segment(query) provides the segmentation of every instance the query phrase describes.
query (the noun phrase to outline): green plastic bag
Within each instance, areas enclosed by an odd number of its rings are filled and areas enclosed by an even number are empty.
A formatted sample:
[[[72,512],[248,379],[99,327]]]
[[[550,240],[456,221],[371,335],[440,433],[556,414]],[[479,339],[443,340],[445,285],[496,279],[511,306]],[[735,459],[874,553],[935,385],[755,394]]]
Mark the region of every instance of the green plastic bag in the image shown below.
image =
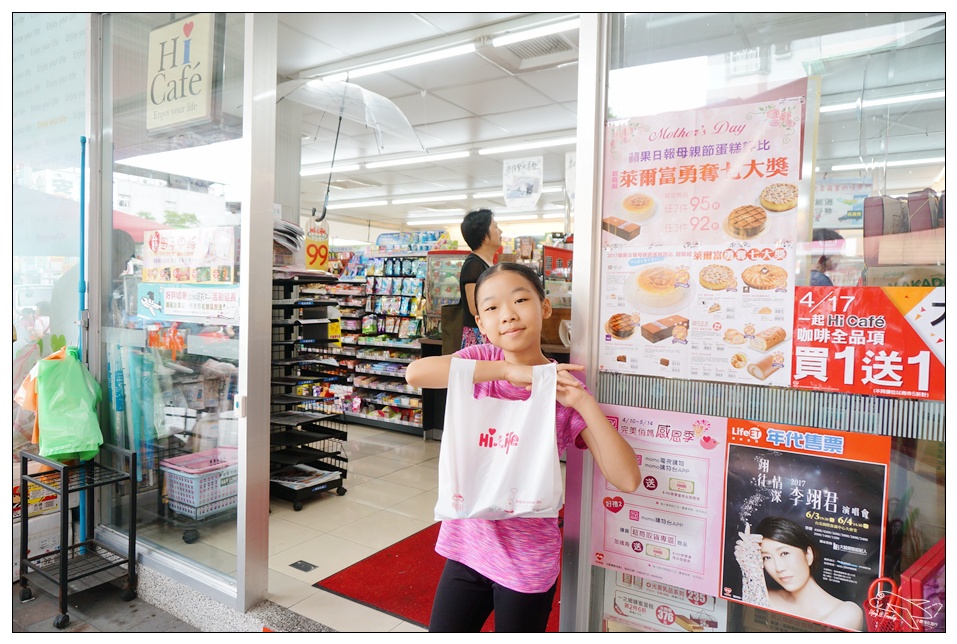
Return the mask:
[[[101,390],[99,385],[79,358],[76,347],[69,347],[61,359],[39,361],[37,379],[37,394],[39,429],[39,455],[59,461],[75,459],[89,460],[96,456],[103,442],[96,407],[101,400]]]

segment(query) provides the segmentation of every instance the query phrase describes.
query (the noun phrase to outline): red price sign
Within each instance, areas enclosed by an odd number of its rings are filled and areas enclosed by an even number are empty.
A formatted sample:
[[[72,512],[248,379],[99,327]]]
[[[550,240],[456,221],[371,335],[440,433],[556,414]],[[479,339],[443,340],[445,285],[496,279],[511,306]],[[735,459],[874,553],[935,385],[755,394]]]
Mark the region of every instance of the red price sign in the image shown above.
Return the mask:
[[[329,259],[329,249],[327,241],[317,241],[307,237],[305,249],[306,257],[306,267],[315,270],[327,270]]]
[[[873,395],[939,400],[944,400],[944,288],[916,287],[796,287],[792,387]]]

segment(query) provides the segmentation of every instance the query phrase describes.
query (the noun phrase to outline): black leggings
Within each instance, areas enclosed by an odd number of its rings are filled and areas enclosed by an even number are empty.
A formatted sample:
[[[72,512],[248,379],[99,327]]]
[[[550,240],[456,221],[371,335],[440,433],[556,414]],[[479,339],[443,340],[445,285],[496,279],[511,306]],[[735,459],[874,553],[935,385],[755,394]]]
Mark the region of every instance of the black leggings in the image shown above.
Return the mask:
[[[494,608],[496,632],[545,632],[556,589],[555,583],[548,591],[540,593],[523,593],[509,589],[491,580],[459,562],[447,560],[437,588],[429,626],[429,632],[479,632]]]

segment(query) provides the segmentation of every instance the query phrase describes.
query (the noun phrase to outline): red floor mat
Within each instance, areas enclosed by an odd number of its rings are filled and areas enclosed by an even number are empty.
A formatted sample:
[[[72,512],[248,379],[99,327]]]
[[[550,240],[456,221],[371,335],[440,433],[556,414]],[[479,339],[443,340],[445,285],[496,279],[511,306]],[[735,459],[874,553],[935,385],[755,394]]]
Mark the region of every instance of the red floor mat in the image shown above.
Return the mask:
[[[430,616],[434,594],[446,560],[433,550],[441,524],[437,523],[337,573],[318,582],[314,586],[427,628]],[[547,628],[547,632],[558,632],[560,585],[560,578]],[[483,633],[493,631],[494,616],[490,616],[483,629]]]

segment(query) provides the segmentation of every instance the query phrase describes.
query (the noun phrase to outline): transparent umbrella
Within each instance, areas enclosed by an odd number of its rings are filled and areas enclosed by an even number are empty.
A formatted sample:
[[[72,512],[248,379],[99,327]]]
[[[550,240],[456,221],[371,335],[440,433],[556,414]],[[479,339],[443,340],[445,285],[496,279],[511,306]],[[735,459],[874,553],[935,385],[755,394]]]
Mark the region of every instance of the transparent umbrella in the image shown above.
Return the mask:
[[[400,109],[389,99],[352,83],[342,81],[300,80],[281,82],[277,87],[277,101],[289,100],[323,112],[338,116],[338,121],[328,184],[321,219],[325,217],[341,123],[345,119],[365,125],[373,130],[377,147],[380,153],[387,147],[424,149],[408,119]]]

